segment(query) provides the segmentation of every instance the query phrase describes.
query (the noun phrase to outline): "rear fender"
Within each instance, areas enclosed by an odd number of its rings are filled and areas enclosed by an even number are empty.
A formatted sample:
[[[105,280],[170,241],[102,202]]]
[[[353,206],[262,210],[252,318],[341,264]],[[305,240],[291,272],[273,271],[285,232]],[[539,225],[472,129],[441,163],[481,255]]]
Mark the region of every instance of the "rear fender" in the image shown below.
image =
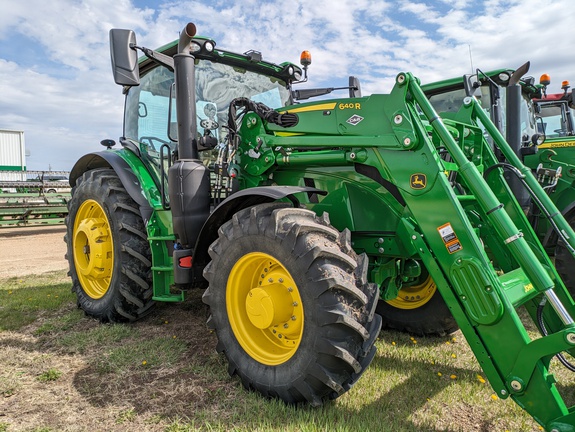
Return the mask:
[[[78,178],[82,176],[87,171],[98,168],[111,168],[115,171],[127,192],[130,196],[138,205],[145,224],[149,221],[153,210],[148,200],[142,187],[142,179],[136,173],[119,153],[114,151],[103,151],[94,153],[86,154],[77,161],[70,174],[70,185],[74,187]]]

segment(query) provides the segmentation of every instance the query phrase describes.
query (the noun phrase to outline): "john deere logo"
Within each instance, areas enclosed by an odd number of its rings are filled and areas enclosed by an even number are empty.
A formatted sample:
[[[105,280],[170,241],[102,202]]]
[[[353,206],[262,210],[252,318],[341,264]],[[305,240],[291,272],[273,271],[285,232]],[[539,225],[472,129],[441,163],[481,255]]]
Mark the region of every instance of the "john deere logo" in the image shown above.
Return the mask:
[[[421,174],[417,173],[419,174],[412,174],[410,178],[410,187],[413,189],[417,189],[417,190],[425,188],[427,183],[426,175],[425,174]]]

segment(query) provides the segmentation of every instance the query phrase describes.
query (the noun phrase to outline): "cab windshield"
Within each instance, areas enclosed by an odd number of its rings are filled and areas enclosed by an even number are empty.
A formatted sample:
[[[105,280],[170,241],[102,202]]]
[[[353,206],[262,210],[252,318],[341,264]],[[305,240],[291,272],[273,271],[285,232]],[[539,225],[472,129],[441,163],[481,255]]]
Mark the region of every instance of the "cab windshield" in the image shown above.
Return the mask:
[[[570,123],[570,114],[568,106],[565,102],[558,102],[554,103],[539,103],[540,111],[540,116],[542,119],[543,132],[547,138],[565,137],[573,134]]]
[[[285,82],[273,77],[219,63],[196,59],[196,110],[198,131],[199,135],[209,134],[217,139],[218,143],[223,143],[227,134],[228,109],[232,100],[239,97],[245,97],[257,102],[261,102],[272,108],[280,108],[288,104],[290,95]],[[173,72],[159,65],[141,76],[140,86],[131,87],[126,99],[124,126],[124,137],[132,141],[139,147],[144,159],[159,181],[159,163],[161,146],[166,145],[172,150],[176,149],[177,130],[176,103],[172,101],[170,110],[170,97],[175,97],[172,87],[174,80]],[[206,164],[215,156],[209,151],[200,153]]]

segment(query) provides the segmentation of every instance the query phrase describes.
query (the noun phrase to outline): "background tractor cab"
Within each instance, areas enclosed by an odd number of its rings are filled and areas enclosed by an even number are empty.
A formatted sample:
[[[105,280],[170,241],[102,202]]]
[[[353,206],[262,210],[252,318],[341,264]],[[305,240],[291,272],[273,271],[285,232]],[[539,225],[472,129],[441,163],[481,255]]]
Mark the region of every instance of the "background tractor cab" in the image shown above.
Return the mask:
[[[563,81],[561,87],[564,93],[559,93],[547,94],[547,88],[551,82],[549,74],[543,74],[540,78],[540,84],[543,89],[542,97],[533,98],[537,113],[542,118],[541,129],[547,138],[553,138],[570,137],[575,136],[575,124],[573,118],[573,110],[575,107],[575,94],[570,90],[570,85],[569,81]]]
[[[483,109],[487,112],[492,121],[503,135],[518,157],[524,162],[526,156],[536,154],[545,137],[538,131],[537,120],[532,98],[541,95],[541,90],[535,86],[533,77],[523,77],[528,71],[531,63],[527,62],[515,70],[511,69],[503,69],[491,71],[486,73],[477,68],[476,74],[464,75],[463,79],[457,78],[423,85],[422,88],[437,111],[450,118],[454,118],[461,106],[461,101],[466,97],[473,96],[479,100]],[[529,195],[519,179],[512,173],[506,171],[505,176],[521,206],[525,208],[529,206]],[[496,154],[500,161],[504,161],[503,155],[495,149]]]

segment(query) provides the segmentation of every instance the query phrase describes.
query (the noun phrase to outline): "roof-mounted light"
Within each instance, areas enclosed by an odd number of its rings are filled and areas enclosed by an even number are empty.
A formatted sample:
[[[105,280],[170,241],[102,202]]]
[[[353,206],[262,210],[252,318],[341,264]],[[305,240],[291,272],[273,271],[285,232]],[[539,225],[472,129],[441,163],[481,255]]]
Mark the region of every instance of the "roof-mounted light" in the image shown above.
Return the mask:
[[[194,41],[192,41],[190,45],[190,52],[193,53],[199,52],[201,49],[201,45]]]
[[[566,89],[570,88],[570,84],[568,80],[564,80],[566,81],[562,81],[562,86],[560,87],[564,90],[568,90]]]
[[[498,77],[501,82],[506,82],[510,80],[511,76],[508,72],[503,72],[499,74]]]
[[[213,52],[215,47],[214,48],[214,44],[210,41],[206,41],[204,45],[205,50],[208,52]]]
[[[312,61],[310,52],[306,50],[303,50],[300,56],[300,64],[305,67],[309,66],[310,65]]]
[[[545,73],[541,75],[539,83],[544,86],[546,86],[550,85],[551,80],[550,79],[550,75],[549,75]]]

